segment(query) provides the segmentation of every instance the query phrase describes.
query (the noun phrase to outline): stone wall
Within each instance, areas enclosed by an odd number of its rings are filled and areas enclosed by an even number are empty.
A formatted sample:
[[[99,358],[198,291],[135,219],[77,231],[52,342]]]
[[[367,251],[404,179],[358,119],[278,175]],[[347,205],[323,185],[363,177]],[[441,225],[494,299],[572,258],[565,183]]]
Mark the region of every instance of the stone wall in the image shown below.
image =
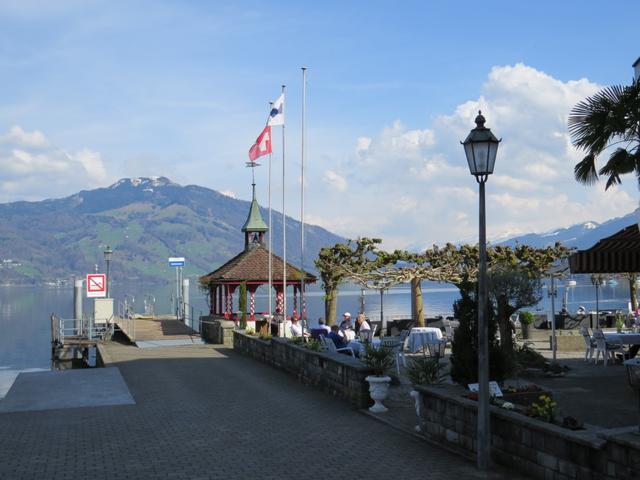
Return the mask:
[[[235,328],[235,324],[233,321],[225,319],[221,317],[202,316],[200,317],[201,329],[201,337],[208,342],[215,344],[221,344],[227,346],[233,346],[233,332]]]
[[[613,430],[603,430],[592,427],[585,430],[573,431],[516,413],[492,406],[491,410],[492,458],[495,462],[512,467],[533,477],[546,480],[591,479],[624,480],[640,478],[640,436],[632,431],[637,431],[637,427]],[[461,387],[447,386],[432,387],[415,387],[421,397],[420,407],[421,429],[423,434],[432,440],[442,443],[466,455],[474,455],[476,451],[477,403],[461,396],[464,391]]]
[[[276,337],[270,340],[262,340],[254,336],[250,336],[238,331],[234,331],[234,350],[261,362],[265,363],[296,377],[303,384],[312,386],[332,395],[347,401],[359,408],[367,408],[373,403],[369,398],[368,385],[364,377],[371,375],[372,371],[359,360],[343,354],[333,354],[313,351],[291,343],[285,339]]]

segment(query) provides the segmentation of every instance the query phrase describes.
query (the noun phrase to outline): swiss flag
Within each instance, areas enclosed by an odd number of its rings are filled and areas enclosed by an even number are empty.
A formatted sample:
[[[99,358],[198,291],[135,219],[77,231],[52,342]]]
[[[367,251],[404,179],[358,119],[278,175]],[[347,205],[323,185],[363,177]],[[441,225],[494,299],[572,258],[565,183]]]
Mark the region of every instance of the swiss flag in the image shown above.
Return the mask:
[[[256,140],[256,141],[249,151],[249,157],[251,161],[255,161],[260,157],[267,154],[272,153],[271,134],[271,126],[266,126]]]

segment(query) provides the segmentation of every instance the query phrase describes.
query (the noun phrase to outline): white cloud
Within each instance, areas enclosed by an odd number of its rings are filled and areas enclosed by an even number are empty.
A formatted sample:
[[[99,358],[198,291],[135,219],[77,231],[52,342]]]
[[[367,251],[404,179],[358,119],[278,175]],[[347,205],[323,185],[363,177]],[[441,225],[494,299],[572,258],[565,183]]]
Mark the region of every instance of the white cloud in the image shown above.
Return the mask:
[[[67,152],[55,147],[40,131],[27,132],[18,126],[14,126],[5,134],[0,136],[0,202],[18,199],[40,199],[44,197],[62,196],[74,193],[83,188],[93,188],[102,186],[110,180],[100,153],[85,149],[75,152]]]
[[[346,179],[332,170],[328,170],[324,172],[323,180],[326,185],[330,188],[334,190],[339,192],[343,192],[347,190],[348,184]]]
[[[482,110],[488,126],[502,140],[494,173],[486,184],[487,200],[488,234],[491,239],[511,234],[546,230],[589,220],[601,221],[628,213],[636,207],[635,179],[626,179],[621,187],[605,192],[602,184],[592,187],[581,186],[574,180],[573,167],[582,156],[571,145],[567,129],[567,118],[572,107],[579,101],[599,90],[599,86],[585,79],[564,82],[526,65],[492,67],[479,98],[466,100],[458,105],[451,114],[436,115],[430,125],[408,127],[397,119],[376,135],[361,136],[355,140],[355,153],[352,159],[328,160],[331,176],[351,186],[336,201],[327,196],[316,206],[323,209],[323,216],[330,217],[332,212],[342,218],[350,217],[354,222],[333,222],[334,231],[350,236],[379,236],[398,247],[477,238],[478,186],[469,172],[460,142],[473,126],[478,110]]]
[[[234,191],[228,190],[224,190],[219,192],[220,193],[231,198],[237,198],[236,194]]]

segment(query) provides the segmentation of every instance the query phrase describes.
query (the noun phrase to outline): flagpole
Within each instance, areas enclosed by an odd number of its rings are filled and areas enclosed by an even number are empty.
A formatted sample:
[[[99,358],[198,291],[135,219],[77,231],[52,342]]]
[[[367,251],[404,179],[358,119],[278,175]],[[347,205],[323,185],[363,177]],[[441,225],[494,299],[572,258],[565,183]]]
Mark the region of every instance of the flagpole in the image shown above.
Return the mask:
[[[272,216],[271,191],[272,169],[272,152],[269,153],[268,178],[268,214],[269,230],[268,247],[269,251],[268,264],[268,314],[269,316],[267,321],[268,329],[267,335],[271,333],[272,305],[272,291],[273,287],[272,268],[272,239],[273,231]],[[270,112],[274,102],[269,102],[270,106]]]
[[[282,129],[282,217],[283,239],[283,329],[286,328],[287,314],[287,274],[286,251],[286,225],[285,202],[285,124],[283,120]],[[284,96],[285,92],[286,86],[282,84],[282,93]],[[284,116],[285,102],[283,102],[282,105],[283,116]]]
[[[300,246],[301,252],[300,256],[301,260],[301,269],[302,273],[301,277],[300,294],[300,308],[303,332],[306,321],[305,296],[305,277],[304,254],[304,225],[304,171],[305,149],[305,132],[306,110],[307,67],[302,67],[303,93],[302,104],[301,147],[301,194],[300,211],[301,227]]]

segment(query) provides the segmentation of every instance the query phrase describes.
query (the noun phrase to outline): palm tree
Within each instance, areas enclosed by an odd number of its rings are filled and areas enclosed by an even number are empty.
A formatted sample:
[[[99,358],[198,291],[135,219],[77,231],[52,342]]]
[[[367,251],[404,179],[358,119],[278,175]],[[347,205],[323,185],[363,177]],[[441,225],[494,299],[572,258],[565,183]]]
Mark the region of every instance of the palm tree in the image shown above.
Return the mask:
[[[598,175],[608,176],[605,189],[622,182],[619,176],[634,172],[640,184],[640,80],[629,86],[609,86],[575,105],[569,116],[568,125],[572,143],[577,148],[586,152],[586,156],[576,164],[574,169],[576,181],[590,186],[598,181]],[[596,164],[599,155],[607,149],[618,146],[610,155],[606,164],[597,171]]]

